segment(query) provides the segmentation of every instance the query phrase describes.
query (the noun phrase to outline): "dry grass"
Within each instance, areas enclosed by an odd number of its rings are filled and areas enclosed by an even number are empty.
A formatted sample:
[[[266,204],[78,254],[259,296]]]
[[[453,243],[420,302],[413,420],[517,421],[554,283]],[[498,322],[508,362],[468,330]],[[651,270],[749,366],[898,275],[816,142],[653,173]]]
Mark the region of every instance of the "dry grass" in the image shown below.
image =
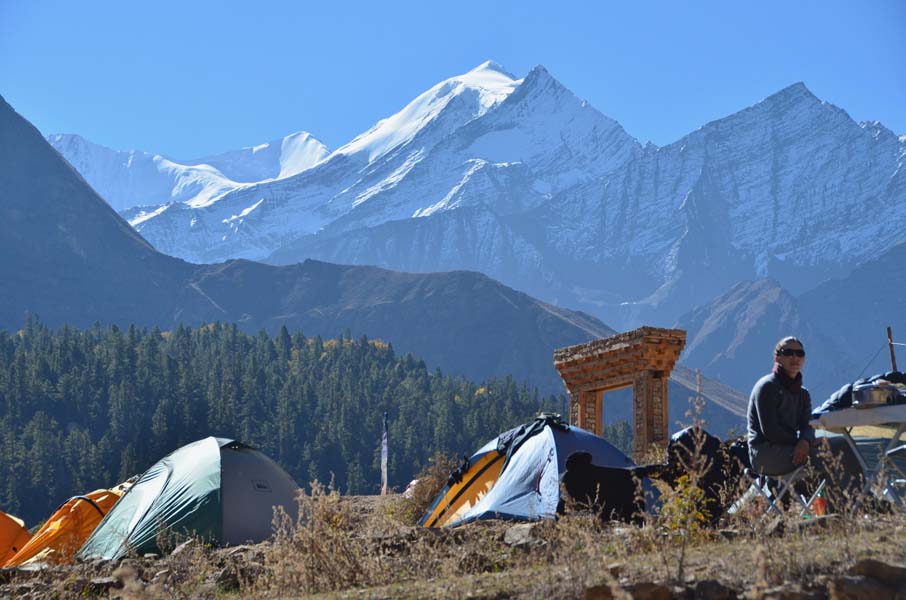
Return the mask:
[[[533,532],[536,541],[524,547],[512,547],[502,542],[507,524],[472,524],[451,532],[411,532],[387,545],[370,541],[357,546],[365,568],[356,583],[350,583],[348,572],[320,585],[303,585],[293,590],[265,585],[256,589],[254,595],[325,594],[330,597],[380,598],[400,597],[487,598],[518,597],[574,598],[597,586],[605,586],[617,592],[642,582],[664,583],[674,587],[692,587],[697,581],[716,580],[742,595],[782,587],[824,590],[829,579],[843,573],[856,559],[870,557],[894,563],[906,563],[906,518],[877,516],[854,537],[837,527],[810,526],[760,538],[754,534],[725,535],[715,532],[689,541],[685,558],[685,576],[681,582],[666,573],[661,555],[652,548],[647,529],[602,523],[592,515],[576,515],[536,525]],[[838,550],[847,536],[850,552],[844,555]],[[676,543],[665,535],[661,544]],[[320,568],[330,572],[330,564],[320,564]],[[292,570],[300,565],[283,564]]]
[[[517,544],[505,537],[513,522],[477,522],[451,530],[425,529],[412,526],[444,484],[454,461],[441,456],[422,475],[414,497],[346,497],[316,482],[300,499],[300,517],[294,522],[278,514],[276,537],[270,542],[248,547],[214,550],[195,540],[162,559],[130,558],[118,564],[91,563],[29,575],[18,573],[0,588],[0,596],[55,597],[105,597],[112,592],[122,598],[262,598],[316,596],[343,598],[579,598],[587,596],[623,598],[641,595],[638,585],[664,585],[660,592],[693,595],[698,582],[713,580],[739,596],[760,597],[779,588],[825,596],[829,580],[843,574],[858,559],[869,558],[906,565],[906,514],[877,511],[877,506],[856,498],[835,498],[838,516],[820,520],[803,518],[795,505],[780,519],[762,519],[756,510],[723,519],[716,527],[709,526],[694,485],[698,470],[708,463],[692,455],[689,477],[674,488],[662,488],[662,510],[639,526],[604,522],[597,515],[570,511],[559,519],[518,526],[529,530]],[[735,486],[725,489],[727,499],[740,495]]]
[[[464,598],[577,598],[591,589],[608,588],[618,595],[645,581],[689,590],[702,580],[715,580],[740,594],[755,595],[778,587],[825,591],[828,579],[841,574],[858,559],[869,557],[892,563],[906,564],[906,515],[861,512],[858,516],[807,522],[791,512],[786,527],[772,532],[760,522],[727,521],[723,530],[705,528],[686,540],[682,578],[677,578],[678,540],[676,532],[652,520],[641,527],[603,522],[594,515],[578,513],[532,525],[529,542],[515,546],[505,543],[504,536],[513,523],[479,522],[451,530],[427,530],[399,524],[385,505],[403,501],[398,496],[385,499],[344,497],[318,486],[302,499],[303,519],[293,524],[285,521],[275,541],[246,548],[213,550],[196,542],[169,556],[156,560],[130,558],[118,564],[91,563],[29,575],[17,575],[20,587],[0,588],[0,595],[38,597],[105,597],[112,591],[121,598],[176,598],[223,597],[262,598],[312,596],[352,598]],[[96,583],[106,577],[115,579],[114,591]]]
[[[428,530],[388,524],[366,530],[346,527],[352,521],[336,513],[341,497],[330,493],[310,496],[309,522],[300,522],[276,541],[267,559],[268,575],[244,596],[320,595],[363,598],[408,597],[534,597],[567,598],[582,597],[586,590],[602,585],[619,592],[641,582],[653,582],[681,588],[702,580],[717,580],[740,594],[784,586],[824,589],[828,578],[840,574],[857,559],[871,557],[895,563],[906,563],[906,516],[862,513],[855,521],[841,518],[806,522],[797,513],[788,515],[787,527],[770,530],[764,521],[725,522],[738,528],[718,530],[701,527],[682,541],[675,527],[654,520],[641,527],[603,522],[592,514],[573,514],[532,525],[530,542],[516,546],[505,543],[504,536],[513,523],[478,522],[452,530]],[[683,519],[674,513],[669,520]],[[680,558],[679,544],[685,544]]]
[[[396,501],[388,505],[388,517],[405,525],[416,525],[428,509],[436,497],[447,484],[450,474],[462,462],[449,455],[439,452],[429,460],[428,464],[417,477],[417,483],[409,497],[399,496]]]

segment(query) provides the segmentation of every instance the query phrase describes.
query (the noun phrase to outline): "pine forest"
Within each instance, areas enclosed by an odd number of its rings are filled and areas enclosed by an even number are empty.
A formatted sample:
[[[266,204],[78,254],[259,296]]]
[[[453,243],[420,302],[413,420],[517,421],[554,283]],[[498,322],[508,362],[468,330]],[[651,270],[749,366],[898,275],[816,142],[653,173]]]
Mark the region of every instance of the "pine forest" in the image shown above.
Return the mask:
[[[177,447],[210,435],[239,439],[260,449],[284,467],[302,485],[315,480],[334,483],[343,493],[376,493],[380,487],[379,450],[383,413],[388,412],[391,449],[389,471],[390,486],[403,488],[438,450],[461,457],[504,430],[521,424],[542,410],[562,411],[565,397],[544,397],[509,378],[478,384],[430,370],[412,355],[399,356],[384,342],[365,339],[324,340],[282,330],[275,337],[245,334],[234,325],[210,324],[198,328],[180,327],[173,331],[95,326],[85,331],[64,327],[54,332],[32,318],[21,332],[0,332],[0,507],[33,525],[71,496],[115,484],[140,472]]]

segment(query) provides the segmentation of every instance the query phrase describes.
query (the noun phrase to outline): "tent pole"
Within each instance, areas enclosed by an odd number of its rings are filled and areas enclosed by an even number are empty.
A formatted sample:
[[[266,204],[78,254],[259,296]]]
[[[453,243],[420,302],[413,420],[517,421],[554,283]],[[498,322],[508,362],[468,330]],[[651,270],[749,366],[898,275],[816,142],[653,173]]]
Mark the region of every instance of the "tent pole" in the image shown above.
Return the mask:
[[[892,330],[891,326],[887,326],[887,337],[889,349],[892,368],[893,371],[898,371],[897,367],[895,354],[894,347],[894,343],[892,334]]]

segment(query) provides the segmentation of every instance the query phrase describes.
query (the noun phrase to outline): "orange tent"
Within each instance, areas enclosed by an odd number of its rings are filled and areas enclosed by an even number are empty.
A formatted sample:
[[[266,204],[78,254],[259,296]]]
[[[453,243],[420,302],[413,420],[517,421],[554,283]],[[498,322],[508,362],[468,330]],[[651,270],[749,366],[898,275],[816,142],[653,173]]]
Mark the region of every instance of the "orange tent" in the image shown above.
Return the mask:
[[[7,567],[19,566],[29,562],[45,562],[54,564],[71,563],[74,555],[103,518],[125,491],[126,486],[120,485],[113,489],[99,489],[83,496],[75,496],[64,503],[45,523],[31,539],[13,555],[8,556],[5,563],[0,559],[0,566]]]
[[[0,512],[0,567],[30,540],[31,535],[24,526],[24,522],[6,513]]]

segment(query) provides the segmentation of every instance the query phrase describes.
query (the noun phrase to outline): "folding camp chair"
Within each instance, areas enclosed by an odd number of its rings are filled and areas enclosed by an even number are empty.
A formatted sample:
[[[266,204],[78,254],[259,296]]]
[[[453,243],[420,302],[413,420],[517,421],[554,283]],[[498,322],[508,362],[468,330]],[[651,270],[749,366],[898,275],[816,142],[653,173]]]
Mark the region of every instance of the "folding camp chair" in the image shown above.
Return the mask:
[[[896,464],[893,459],[906,456],[906,446],[901,439],[906,433],[906,404],[891,404],[868,408],[848,408],[822,413],[810,423],[812,427],[841,433],[860,464],[865,477],[861,496],[854,501],[857,506],[861,502],[863,497],[869,494],[874,494],[906,509],[906,474]],[[876,468],[871,468],[852,435],[853,428],[863,426],[888,426],[896,428],[894,433],[881,452]]]
[[[906,492],[906,473],[895,463],[893,459],[906,457],[906,444],[902,444],[885,451],[884,456],[879,466],[879,470],[886,469],[890,469],[890,474],[886,479],[886,484],[881,493],[881,497],[886,498],[898,505],[902,508],[906,508],[906,498],[904,498],[904,492]],[[898,479],[895,474],[900,476]]]
[[[749,468],[745,469],[744,473],[750,482],[750,486],[740,499],[735,502],[729,510],[729,514],[736,514],[752,499],[758,497],[764,498],[767,503],[767,508],[763,517],[772,513],[783,514],[782,505],[784,499],[789,495],[802,505],[801,516],[814,515],[813,504],[825,488],[826,481],[822,480],[812,496],[807,499],[803,496],[795,493],[794,487],[804,474],[805,464],[788,473],[781,475],[763,475]]]

